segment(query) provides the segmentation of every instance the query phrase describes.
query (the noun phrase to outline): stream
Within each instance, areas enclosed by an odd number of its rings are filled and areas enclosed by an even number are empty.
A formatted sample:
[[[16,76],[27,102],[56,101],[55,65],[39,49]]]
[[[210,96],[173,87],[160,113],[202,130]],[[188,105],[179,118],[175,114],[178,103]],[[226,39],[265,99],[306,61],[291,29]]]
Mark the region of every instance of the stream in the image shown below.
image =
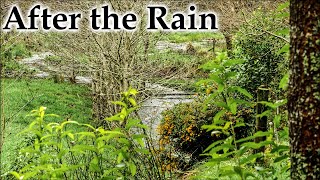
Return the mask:
[[[142,103],[138,113],[143,123],[150,127],[151,133],[154,137],[158,136],[157,132],[157,128],[162,118],[161,113],[166,110],[171,109],[175,105],[181,103],[185,103],[192,102],[194,98],[192,94],[182,91],[177,90],[172,88],[165,87],[158,84],[146,84],[146,88],[151,91],[153,95]],[[46,63],[45,58],[54,54],[47,52],[46,53],[36,54],[31,57],[23,59],[19,61],[20,64],[25,66],[30,70],[35,71],[34,78],[49,78],[52,72],[57,72],[60,70],[52,67]],[[79,76],[75,77],[77,84],[91,84],[93,80],[89,77]]]

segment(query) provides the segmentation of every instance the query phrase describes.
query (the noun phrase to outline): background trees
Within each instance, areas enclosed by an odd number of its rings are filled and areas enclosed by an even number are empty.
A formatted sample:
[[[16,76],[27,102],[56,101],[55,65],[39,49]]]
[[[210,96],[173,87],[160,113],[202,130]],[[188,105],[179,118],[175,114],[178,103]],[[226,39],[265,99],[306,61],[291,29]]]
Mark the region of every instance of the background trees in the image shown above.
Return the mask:
[[[297,0],[291,0],[290,9],[291,40],[290,55],[290,67],[291,73],[288,96],[288,106],[290,129],[291,159],[291,179],[320,179],[320,119],[320,36],[320,19],[319,15],[320,9],[320,3],[316,0],[301,1]]]

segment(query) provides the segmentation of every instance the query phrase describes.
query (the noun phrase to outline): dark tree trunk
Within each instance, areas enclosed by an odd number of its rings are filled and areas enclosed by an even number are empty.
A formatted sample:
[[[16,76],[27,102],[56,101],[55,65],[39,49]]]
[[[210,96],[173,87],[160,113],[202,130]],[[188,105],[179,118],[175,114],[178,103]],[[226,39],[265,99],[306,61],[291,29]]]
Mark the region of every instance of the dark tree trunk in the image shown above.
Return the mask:
[[[226,43],[226,47],[228,56],[230,59],[232,56],[232,35],[228,33],[223,33]]]
[[[262,116],[264,117],[257,117],[256,120],[256,132],[260,131],[265,132],[268,130],[268,122],[267,124],[268,119],[267,116]],[[262,85],[258,88],[257,93],[257,102],[266,101],[268,101],[269,92],[266,85]],[[267,106],[263,104],[259,103],[258,103],[256,107],[257,114],[261,114],[267,110]],[[256,139],[255,137],[255,142],[258,143],[266,140],[266,137],[257,137]],[[256,149],[255,152],[256,153],[265,151],[265,147],[261,147],[260,149]],[[261,159],[258,160],[261,161]]]
[[[288,101],[289,124],[290,128],[291,160],[291,179],[320,179],[320,0],[290,0],[290,7],[291,40],[290,55],[290,65],[291,75],[289,84]]]

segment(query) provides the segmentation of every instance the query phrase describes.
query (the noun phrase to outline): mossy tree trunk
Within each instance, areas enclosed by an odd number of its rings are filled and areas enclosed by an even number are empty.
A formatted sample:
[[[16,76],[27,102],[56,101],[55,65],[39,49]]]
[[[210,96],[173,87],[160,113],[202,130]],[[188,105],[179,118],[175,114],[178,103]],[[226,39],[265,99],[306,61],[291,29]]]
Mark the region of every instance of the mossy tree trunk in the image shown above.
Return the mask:
[[[291,30],[290,41],[291,45],[290,50],[290,67],[291,75],[289,84],[288,101],[289,124],[290,128],[291,160],[291,179],[320,179],[320,0],[308,0],[304,1],[298,0],[290,0],[290,20]]]

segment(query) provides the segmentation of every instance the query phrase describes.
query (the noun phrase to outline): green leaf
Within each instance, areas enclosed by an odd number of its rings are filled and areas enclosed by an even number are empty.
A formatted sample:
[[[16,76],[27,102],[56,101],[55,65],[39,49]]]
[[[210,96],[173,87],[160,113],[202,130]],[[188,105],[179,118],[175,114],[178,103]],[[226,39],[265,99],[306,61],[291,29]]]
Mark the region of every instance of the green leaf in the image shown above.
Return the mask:
[[[281,117],[280,115],[275,115],[274,119],[273,120],[274,125],[277,129],[280,125]]]
[[[274,163],[280,162],[287,159],[288,161],[290,156],[288,155],[283,155],[279,157],[277,157],[274,161]]]
[[[85,126],[90,128],[90,129],[95,131],[95,128],[89,124],[80,124],[81,126]]]
[[[213,103],[219,107],[225,108],[226,110],[230,110],[228,105],[224,102],[220,101],[216,102]]]
[[[121,168],[125,167],[125,164],[123,163],[118,164],[116,166],[117,168]]]
[[[58,159],[62,159],[63,156],[69,152],[67,149],[65,149],[61,150],[58,154]]]
[[[275,109],[283,105],[287,104],[287,100],[285,99],[281,99],[283,100],[278,100],[278,101],[274,103],[265,101],[261,101],[257,103],[263,104],[272,108],[273,109]]]
[[[228,130],[231,124],[231,122],[226,122],[224,128],[223,126],[223,130]]]
[[[137,119],[132,119],[128,120],[128,121],[125,127],[127,128],[125,129],[129,129],[140,124],[141,122],[141,120]]]
[[[254,139],[258,137],[262,137],[271,135],[273,133],[269,132],[265,132],[259,131],[254,134],[254,135],[240,139],[234,142],[239,143],[243,142]]]
[[[226,110],[222,110],[217,113],[215,115],[213,119],[213,124],[217,124],[215,125],[222,123],[220,119],[222,115],[223,116],[227,111]]]
[[[76,135],[81,135],[80,138],[81,141],[84,137],[88,136],[89,137],[96,138],[95,134],[92,132],[80,132],[75,134]]]
[[[275,152],[279,153],[285,151],[289,151],[290,147],[289,149],[289,146],[285,145],[280,145],[278,146],[277,146],[271,150],[271,153],[277,153]]]
[[[254,177],[252,178],[257,179],[255,175],[251,172],[244,169],[244,179],[248,179],[248,177]]]
[[[271,115],[272,113],[272,111],[271,110],[267,110],[263,112],[264,113],[258,114],[255,116],[258,118],[267,117]]]
[[[121,114],[116,114],[118,115],[115,115],[111,117],[105,118],[105,120],[110,121],[123,121],[124,119],[125,118],[119,115]]]
[[[131,144],[130,141],[125,138],[119,138],[118,141],[119,142],[128,146]]]
[[[118,155],[117,159],[117,163],[120,164],[124,158],[124,157],[123,155],[121,151]]]
[[[277,7],[277,11],[281,11],[288,7],[289,7],[290,3],[289,1],[286,2],[281,4]]]
[[[219,70],[223,70],[223,67],[221,65],[217,64],[215,63],[217,62],[211,61],[210,61],[206,63],[205,64],[200,66],[200,68],[206,71],[210,71],[215,69]]]
[[[101,172],[100,166],[99,165],[99,161],[97,157],[94,157],[91,161],[89,165],[89,170],[93,172]]]
[[[222,143],[226,140],[219,140],[217,141],[216,141],[207,147],[203,152],[206,152],[210,150],[217,145]]]
[[[34,149],[37,151],[41,150],[40,149],[40,144],[38,139],[35,139],[34,145]]]
[[[240,177],[244,177],[243,176],[242,168],[239,166],[235,166],[234,169],[234,173],[235,171],[237,175],[238,174]]]
[[[224,85],[224,81],[217,75],[213,74],[212,75],[211,74],[209,78],[214,81],[219,85]]]
[[[280,82],[279,84],[279,88],[283,89],[281,90],[286,90],[288,86],[289,80],[289,72],[287,72],[283,77]]]
[[[224,63],[225,68],[226,67],[228,67],[240,64],[244,64],[242,63],[246,62],[246,60],[238,59],[231,59],[227,61]]]
[[[132,176],[135,176],[137,168],[135,164],[131,162],[129,165],[130,171]]]
[[[246,124],[245,123],[237,122],[235,126],[234,127],[234,128],[246,126]]]
[[[23,176],[20,176],[20,174],[14,171],[9,173],[14,176],[16,178],[20,180],[23,179]]]
[[[230,109],[232,114],[235,115],[237,112],[237,106],[238,104],[236,102],[232,102],[229,106]]]
[[[290,29],[289,28],[285,28],[285,29],[280,30],[276,32],[276,34],[281,35],[289,35],[290,31]]]
[[[134,95],[134,96],[139,93],[138,92],[136,89],[130,88],[128,92],[130,95]]]
[[[112,101],[113,104],[122,106],[126,108],[127,108],[127,104],[123,103],[125,102],[117,101]]]
[[[246,90],[238,86],[233,86],[235,87],[231,87],[227,90],[232,92],[237,91],[243,95],[251,99],[254,97]]]
[[[133,105],[131,106],[137,106],[137,104],[135,100],[136,99],[130,98],[128,98],[129,102]]]
[[[227,150],[234,149],[235,146],[230,144],[222,144],[220,145],[215,147],[210,150],[209,154],[212,155],[216,154],[217,152],[223,150]],[[222,157],[226,155],[227,153],[223,154],[218,157]]]
[[[225,74],[225,79],[229,79],[237,75],[237,73],[235,72],[229,72]]]
[[[68,134],[67,132],[67,136],[71,138],[73,141],[74,139],[74,135],[73,134],[69,132]]]
[[[256,159],[260,157],[263,157],[263,154],[259,153],[256,154],[252,154],[246,157],[240,159],[240,163],[241,165],[249,163],[253,161],[254,163]]]
[[[204,125],[200,127],[203,129],[207,129],[207,131],[216,130],[222,130],[225,128],[222,126],[218,126],[214,124],[210,124],[212,125]]]
[[[291,15],[290,14],[289,12],[282,12],[284,13],[280,13],[276,14],[276,18],[287,18]]]
[[[98,153],[96,149],[97,148],[92,147],[94,146],[88,145],[76,145],[72,147],[71,151],[76,152],[81,152],[90,151]]]
[[[290,46],[291,45],[288,44],[284,45],[279,51],[278,50],[276,54],[279,55],[283,53],[289,53]]]
[[[252,142],[247,142],[242,144],[241,146],[244,146],[249,148],[258,149],[265,146],[270,144],[274,144],[274,142],[272,141],[262,141],[258,143]]]
[[[61,123],[61,129],[63,129],[65,125],[69,124],[73,124],[80,125],[77,121],[63,121],[65,122]]]

